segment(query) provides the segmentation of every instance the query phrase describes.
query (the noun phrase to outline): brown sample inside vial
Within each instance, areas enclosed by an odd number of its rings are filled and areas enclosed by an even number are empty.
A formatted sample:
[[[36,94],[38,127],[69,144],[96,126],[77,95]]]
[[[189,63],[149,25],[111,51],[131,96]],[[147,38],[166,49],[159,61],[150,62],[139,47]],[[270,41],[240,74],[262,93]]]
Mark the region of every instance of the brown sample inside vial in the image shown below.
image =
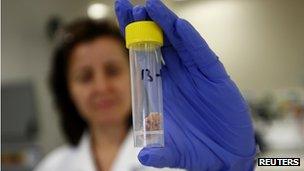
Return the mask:
[[[161,117],[160,113],[154,112],[150,113],[145,119],[145,123],[146,125],[145,124],[146,131],[152,131],[161,130]]]

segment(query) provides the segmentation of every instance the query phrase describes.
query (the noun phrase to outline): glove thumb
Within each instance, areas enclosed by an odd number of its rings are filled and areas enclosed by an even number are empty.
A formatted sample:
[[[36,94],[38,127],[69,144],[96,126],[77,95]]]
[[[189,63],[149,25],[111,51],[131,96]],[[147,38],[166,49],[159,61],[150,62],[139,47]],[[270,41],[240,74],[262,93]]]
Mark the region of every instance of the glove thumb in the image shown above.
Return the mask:
[[[138,156],[138,160],[139,160],[141,164],[148,166],[157,167],[157,168],[170,167],[178,167],[177,164],[177,156],[179,155],[175,155],[170,148],[166,147],[164,148],[144,148],[139,152]]]

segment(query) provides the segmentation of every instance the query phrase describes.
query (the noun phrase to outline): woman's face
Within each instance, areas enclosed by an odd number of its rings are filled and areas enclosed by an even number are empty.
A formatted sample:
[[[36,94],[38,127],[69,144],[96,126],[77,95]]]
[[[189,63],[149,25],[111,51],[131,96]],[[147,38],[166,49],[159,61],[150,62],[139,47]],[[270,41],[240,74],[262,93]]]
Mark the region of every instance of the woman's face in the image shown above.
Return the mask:
[[[130,83],[128,59],[121,43],[117,39],[110,37],[101,37],[90,41],[77,45],[72,52],[69,59],[68,74],[68,86],[72,100],[82,117],[90,124],[96,124],[102,126],[117,124],[125,124],[127,117],[129,117],[131,106]]]

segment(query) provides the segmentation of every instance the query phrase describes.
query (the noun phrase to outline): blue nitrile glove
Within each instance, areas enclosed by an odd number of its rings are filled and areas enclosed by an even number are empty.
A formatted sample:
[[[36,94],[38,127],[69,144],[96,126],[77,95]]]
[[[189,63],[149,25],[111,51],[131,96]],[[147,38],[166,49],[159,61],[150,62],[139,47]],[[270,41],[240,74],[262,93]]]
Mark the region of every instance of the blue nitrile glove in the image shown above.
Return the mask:
[[[160,0],[146,0],[146,7],[140,6],[134,7],[126,0],[117,0],[115,5],[116,12],[123,35],[125,26],[131,22],[149,18],[156,22],[163,29],[165,36],[165,44],[162,49],[162,53],[166,64],[162,69],[162,73],[164,105],[164,118],[165,148],[143,148],[139,154],[138,158],[142,164],[160,168],[164,167],[183,168],[193,171],[252,171],[254,166],[255,148],[254,133],[248,106],[234,83],[226,72],[222,64],[216,55],[208,46],[204,40],[196,30],[186,21],[177,17],[174,13],[164,6]]]

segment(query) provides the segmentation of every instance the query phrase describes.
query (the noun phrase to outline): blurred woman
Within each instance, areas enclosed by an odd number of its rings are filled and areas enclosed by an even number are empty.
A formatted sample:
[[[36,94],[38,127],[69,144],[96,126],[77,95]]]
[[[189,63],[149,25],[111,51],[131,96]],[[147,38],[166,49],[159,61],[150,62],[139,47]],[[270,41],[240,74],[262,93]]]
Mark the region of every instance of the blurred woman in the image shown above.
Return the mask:
[[[122,170],[126,171],[145,170],[151,170],[140,165],[137,159],[138,149],[133,148],[133,139],[129,131],[131,124],[131,102],[128,52],[124,46],[124,39],[121,35],[117,26],[108,21],[94,21],[87,19],[74,22],[64,29],[63,40],[55,50],[53,63],[50,76],[51,90],[54,95],[54,100],[58,109],[62,128],[68,144],[55,150],[44,159],[35,170],[40,171],[97,171]]]

